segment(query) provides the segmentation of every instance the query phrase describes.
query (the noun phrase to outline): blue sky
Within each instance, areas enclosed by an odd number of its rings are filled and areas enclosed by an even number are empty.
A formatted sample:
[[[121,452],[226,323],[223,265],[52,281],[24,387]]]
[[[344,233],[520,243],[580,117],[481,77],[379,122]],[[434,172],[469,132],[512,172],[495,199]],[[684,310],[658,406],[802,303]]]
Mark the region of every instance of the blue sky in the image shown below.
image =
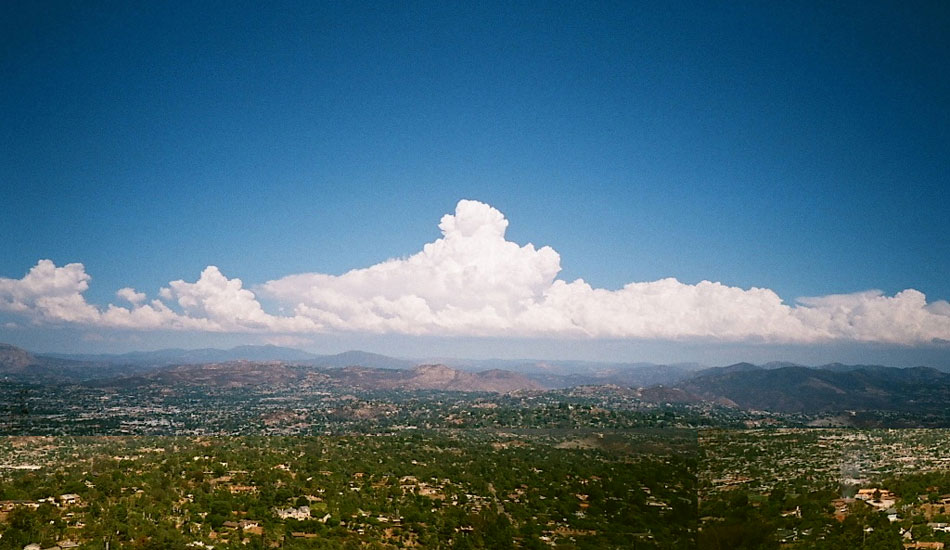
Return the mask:
[[[267,5],[228,3],[141,5],[124,3],[9,5],[0,8],[0,119],[0,279],[18,281],[43,258],[60,267],[79,262],[91,278],[83,299],[103,311],[126,286],[153,298],[173,280],[196,281],[209,264],[253,290],[270,314],[278,311],[260,289],[269,282],[302,273],[338,274],[415,254],[442,236],[437,223],[463,199],[475,199],[504,213],[508,242],[549,246],[560,255],[558,280],[584,279],[592,288],[616,291],[628,284],[674,277],[688,286],[707,279],[735,289],[768,288],[793,308],[798,298],[881,290],[886,297],[913,288],[933,303],[950,299],[950,74],[950,10],[945,3],[774,3],[723,7],[683,3],[652,6],[611,3],[507,5],[274,3]],[[253,331],[134,328],[35,317],[9,307],[0,313],[0,339],[40,350],[102,350],[264,341]],[[425,348],[428,337],[448,338],[435,347],[472,355],[467,342],[483,342],[494,355],[542,353],[558,335],[541,332],[518,344],[477,330],[421,335],[349,326],[295,332],[287,341],[312,349],[360,347],[395,353]],[[720,344],[721,334],[694,341],[695,333],[656,337],[633,331],[620,335],[616,358],[692,357]],[[791,347],[757,347],[791,359],[846,345],[873,357],[876,338],[835,335],[833,347],[807,339]],[[907,356],[947,357],[929,338],[898,342]],[[600,355],[605,333],[587,328],[589,355]]]

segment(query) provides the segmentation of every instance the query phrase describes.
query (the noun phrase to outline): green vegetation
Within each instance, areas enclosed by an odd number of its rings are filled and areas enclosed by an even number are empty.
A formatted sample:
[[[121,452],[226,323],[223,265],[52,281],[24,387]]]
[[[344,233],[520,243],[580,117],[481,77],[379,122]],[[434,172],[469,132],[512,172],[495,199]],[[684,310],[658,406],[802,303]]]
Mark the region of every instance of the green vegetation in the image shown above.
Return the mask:
[[[704,458],[699,467],[700,489],[700,548],[825,549],[902,549],[904,544],[940,542],[950,545],[950,514],[950,473],[947,469],[946,450],[950,441],[950,431],[933,429],[875,430],[833,429],[773,429],[765,430],[708,430],[699,437]]]
[[[689,547],[696,533],[695,461],[678,446],[693,440],[688,434],[632,433],[603,438],[591,433],[581,441],[537,436],[415,433],[406,435],[368,436],[199,438],[170,437],[78,438],[6,438],[2,444],[5,463],[38,469],[4,469],[0,486],[0,500],[8,510],[0,525],[0,548],[20,548],[31,542],[47,547],[65,539],[80,542],[82,548],[100,548],[107,539],[114,548],[182,548],[197,542],[220,548],[399,548],[414,544],[426,548],[548,548],[628,548],[634,540],[639,548]],[[302,517],[279,518],[278,511],[304,512]],[[74,493],[76,501],[68,504],[61,495]]]
[[[946,457],[950,434],[946,430],[809,428],[810,416],[745,411],[706,403],[665,403],[628,388],[591,387],[503,394],[420,390],[372,390],[321,384],[72,386],[0,384],[0,549],[22,550],[25,546],[129,549],[326,548],[354,549],[417,548],[454,549],[498,548],[817,549],[900,549],[912,543],[950,543],[950,473]]]

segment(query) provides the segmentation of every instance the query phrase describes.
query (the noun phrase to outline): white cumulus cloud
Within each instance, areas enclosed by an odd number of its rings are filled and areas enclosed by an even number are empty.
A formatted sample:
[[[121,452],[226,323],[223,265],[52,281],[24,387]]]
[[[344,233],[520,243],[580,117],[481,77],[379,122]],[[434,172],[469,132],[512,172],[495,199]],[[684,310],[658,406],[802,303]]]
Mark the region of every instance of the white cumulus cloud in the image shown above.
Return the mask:
[[[134,305],[137,305],[145,301],[147,297],[145,293],[140,293],[129,287],[119,289],[116,293],[116,296],[129,302]]]
[[[316,273],[293,275],[261,285],[261,293],[292,307],[297,315],[313,319],[327,328],[381,332],[475,334],[497,334],[521,327],[518,317],[543,300],[560,268],[560,257],[551,247],[536,248],[530,244],[520,246],[503,238],[508,222],[499,211],[479,202],[463,200],[458,204],[455,215],[445,215],[439,225],[444,237],[424,246],[422,251],[404,259],[395,259],[337,276]]]
[[[618,290],[597,289],[580,279],[570,282],[559,279],[560,257],[550,246],[519,245],[505,238],[508,221],[500,211],[481,202],[464,200],[438,224],[443,235],[413,255],[336,275],[317,273],[294,274],[248,289],[239,278],[228,278],[215,266],[206,267],[195,282],[172,281],[150,301],[146,294],[127,287],[115,293],[127,306],[108,305],[103,309],[86,302],[83,295],[91,281],[82,264],[74,263],[59,267],[43,259],[21,279],[0,279],[0,310],[21,314],[36,323],[66,323],[130,329],[157,329],[267,333],[288,335],[321,332],[359,332],[459,336],[496,336],[795,342],[849,341],[916,344],[950,340],[950,305],[946,301],[928,302],[923,294],[910,288],[889,297],[878,291],[804,298],[790,305],[769,288],[745,289],[708,281],[688,285],[672,278],[631,283]],[[287,315],[267,312],[257,295],[273,299]]]
[[[170,282],[168,291],[163,293],[170,300],[174,300],[187,318],[206,320],[221,330],[232,331],[303,331],[315,329],[315,324],[310,320],[275,316],[265,312],[253,292],[244,288],[241,279],[227,279],[216,266],[209,266],[204,269],[196,282],[190,283],[180,280]]]
[[[60,321],[80,323],[93,322],[98,316],[98,310],[86,302],[82,294],[88,289],[90,277],[81,263],[71,263],[59,268],[51,260],[40,260],[22,279],[0,278],[0,310],[26,314],[38,322],[47,321]]]

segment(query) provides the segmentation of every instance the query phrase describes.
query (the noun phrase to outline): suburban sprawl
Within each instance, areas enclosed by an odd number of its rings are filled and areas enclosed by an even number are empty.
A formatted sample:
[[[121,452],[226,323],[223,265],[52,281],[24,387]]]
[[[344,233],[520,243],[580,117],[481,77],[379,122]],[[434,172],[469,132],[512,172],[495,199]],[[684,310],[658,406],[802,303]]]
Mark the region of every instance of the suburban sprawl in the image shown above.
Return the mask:
[[[101,375],[77,379],[64,359],[7,359],[7,372],[0,390],[0,550],[99,549],[357,548],[706,549],[939,549],[950,543],[950,429],[905,427],[914,410],[861,410],[797,405],[794,387],[784,387],[783,407],[751,407],[723,384],[760,371],[747,365],[687,373],[665,383],[553,383],[550,373],[455,369],[441,365],[332,367],[281,361],[225,361],[144,367],[116,374],[117,367],[99,365]],[[922,425],[940,424],[943,417],[931,405],[944,389],[931,385]],[[787,378],[802,369],[782,367],[769,370]],[[678,372],[654,369],[639,376]]]

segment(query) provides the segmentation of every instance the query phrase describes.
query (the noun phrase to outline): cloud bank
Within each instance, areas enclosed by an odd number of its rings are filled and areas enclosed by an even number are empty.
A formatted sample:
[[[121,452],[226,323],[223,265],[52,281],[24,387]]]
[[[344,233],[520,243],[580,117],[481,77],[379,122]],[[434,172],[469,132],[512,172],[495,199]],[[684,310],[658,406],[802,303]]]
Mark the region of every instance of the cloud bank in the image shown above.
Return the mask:
[[[508,223],[501,211],[481,202],[464,200],[438,224],[443,236],[410,256],[335,275],[317,273],[295,274],[247,290],[240,279],[227,277],[215,266],[206,267],[195,282],[172,281],[152,299],[133,288],[122,288],[115,293],[122,305],[94,306],[83,298],[91,279],[80,262],[58,267],[49,260],[41,260],[21,279],[0,278],[0,310],[23,316],[35,324],[70,324],[122,329],[293,334],[345,332],[391,333],[408,335],[550,337],[606,339],[718,340],[731,342],[806,343],[846,341],[916,345],[950,340],[950,305],[945,300],[928,303],[923,293],[909,288],[890,297],[878,291],[804,298],[789,306],[770,288],[744,289],[708,281],[690,285],[672,278],[628,284],[619,290],[596,289],[581,279],[570,282],[558,279],[560,256],[550,247],[521,246],[504,238]],[[257,296],[275,301],[281,314],[266,312]]]

